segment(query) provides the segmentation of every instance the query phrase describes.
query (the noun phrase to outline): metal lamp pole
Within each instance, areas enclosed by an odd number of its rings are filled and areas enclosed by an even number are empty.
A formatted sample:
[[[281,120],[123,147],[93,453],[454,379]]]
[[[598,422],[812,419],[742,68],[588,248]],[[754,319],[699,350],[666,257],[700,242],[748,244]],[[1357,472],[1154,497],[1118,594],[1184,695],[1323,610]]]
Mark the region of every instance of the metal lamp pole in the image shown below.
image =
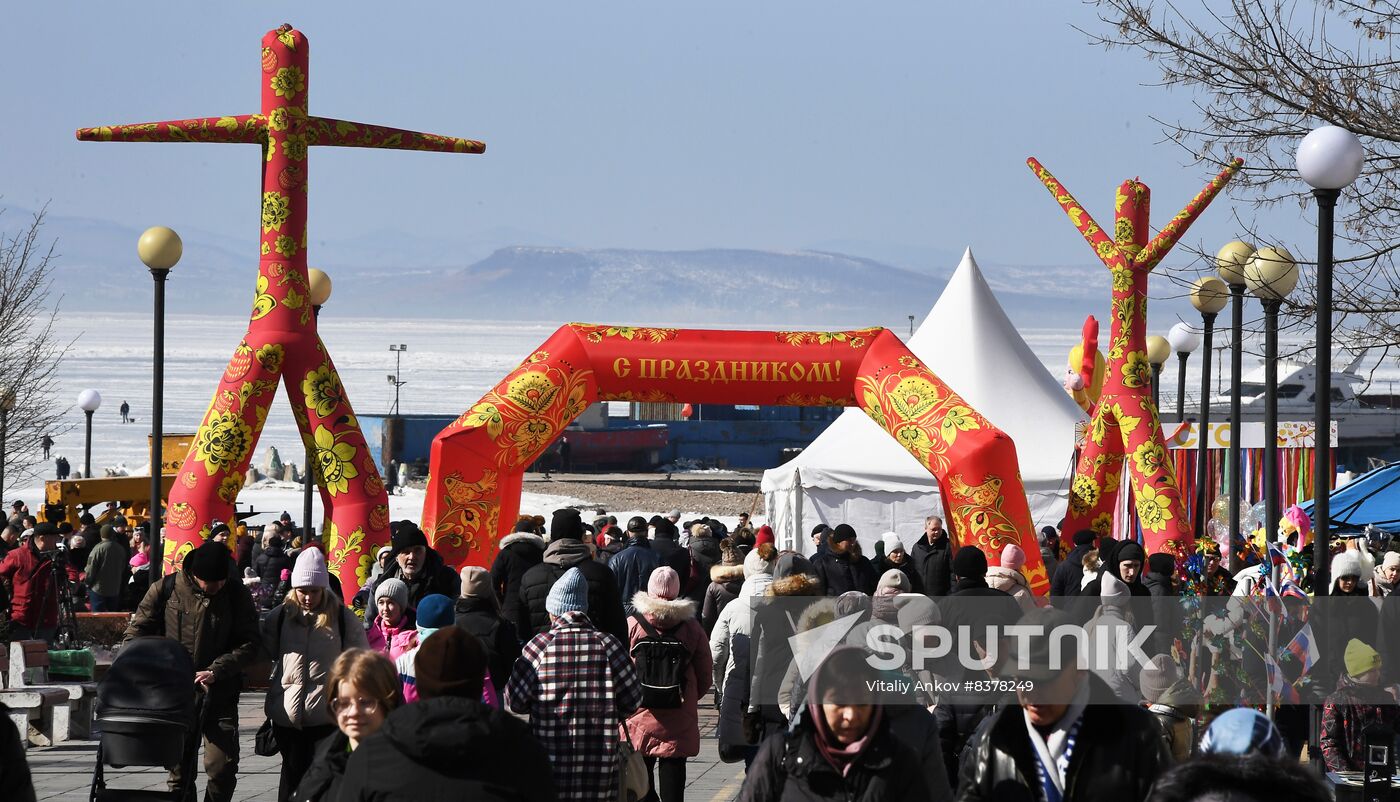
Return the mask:
[[[1202,372],[1200,420],[1198,426],[1198,450],[1196,480],[1196,496],[1193,519],[1194,536],[1199,539],[1205,535],[1204,527],[1206,503],[1210,406],[1210,375],[1214,324],[1217,314],[1228,303],[1229,297],[1226,285],[1218,278],[1211,276],[1198,279],[1193,285],[1190,295],[1191,304],[1202,314],[1204,343]]]
[[[155,557],[152,567],[154,576],[161,576],[164,559],[162,525],[163,476],[163,388],[164,352],[165,287],[169,272],[178,262],[182,255],[182,241],[174,231],[166,227],[158,226],[147,229],[138,240],[138,255],[151,274],[154,284],[152,423],[150,450],[150,493],[149,516],[152,553]]]
[[[303,547],[312,540],[313,489],[315,478],[312,447],[307,447],[303,486]],[[313,310],[313,319],[319,322],[319,314],[323,305],[328,301],[332,293],[332,281],[324,271],[311,267],[308,271],[309,295]]]
[[[1330,494],[1333,477],[1330,448],[1331,350],[1334,212],[1341,190],[1356,182],[1364,165],[1366,151],[1353,133],[1337,126],[1324,126],[1309,133],[1301,142],[1296,155],[1296,165],[1300,175],[1312,188],[1318,203],[1318,246],[1315,378],[1315,403],[1316,435],[1314,473],[1315,498],[1313,524],[1315,535],[1314,547],[1315,595],[1328,593],[1328,558],[1330,535]]]
[[[82,391],[79,395],[77,403],[86,415],[86,434],[85,443],[84,478],[91,478],[92,473],[91,462],[91,451],[93,414],[100,408],[102,399],[97,390],[88,389]]]
[[[1157,408],[1160,418],[1160,378],[1164,364],[1171,354],[1171,346],[1166,338],[1158,335],[1153,335],[1146,338],[1146,348],[1149,363],[1152,369],[1152,397],[1154,408]]]
[[[1240,502],[1245,497],[1240,486],[1242,478],[1241,461],[1242,372],[1243,304],[1247,284],[1243,271],[1244,264],[1252,258],[1256,250],[1254,246],[1237,240],[1227,244],[1216,254],[1219,277],[1228,284],[1232,301],[1231,336],[1230,442],[1228,452],[1227,479],[1230,492],[1229,526],[1231,547],[1229,558],[1229,569],[1233,575],[1242,568],[1238,550],[1233,547],[1241,527]]]
[[[1186,371],[1190,353],[1196,350],[1201,344],[1201,337],[1200,333],[1185,323],[1176,323],[1169,331],[1167,337],[1170,346],[1178,355],[1177,399],[1176,406],[1176,418],[1179,423],[1185,420]]]

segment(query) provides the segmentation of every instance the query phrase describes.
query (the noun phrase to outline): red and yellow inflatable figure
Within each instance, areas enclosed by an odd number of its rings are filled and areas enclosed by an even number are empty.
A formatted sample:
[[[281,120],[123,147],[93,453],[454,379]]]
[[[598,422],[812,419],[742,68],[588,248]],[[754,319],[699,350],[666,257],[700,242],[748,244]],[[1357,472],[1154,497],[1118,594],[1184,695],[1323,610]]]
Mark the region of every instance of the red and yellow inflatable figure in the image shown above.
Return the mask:
[[[1044,166],[1031,157],[1028,164],[1112,274],[1112,312],[1106,377],[1074,475],[1065,525],[1068,532],[1090,527],[1101,534],[1109,533],[1125,461],[1148,552],[1169,552],[1183,559],[1192,540],[1191,522],[1187,518],[1163,438],[1157,410],[1151,398],[1152,369],[1146,349],[1147,282],[1152,271],[1244,163],[1234,160],[1149,242],[1150,190],[1136,178],[1122,183],[1116,192],[1114,229],[1111,237]]]
[[[173,570],[208,531],[212,520],[231,521],[237,496],[280,380],[285,388],[308,452],[326,513],[325,542],[329,567],[339,576],[347,599],[366,581],[375,549],[388,541],[389,510],[386,493],[336,368],[318,334],[310,294],[307,261],[307,178],[310,147],[327,145],[463,153],[485,152],[481,142],[312,116],[308,112],[309,44],[302,33],[285,24],[263,36],[261,51],[261,113],[79,129],[77,138],[84,141],[241,143],[261,145],[262,194],[259,267],[250,326],[229,362],[170,495],[165,527],[164,570]]]
[[[996,565],[1006,544],[1018,543],[1028,557],[1024,570],[1035,592],[1044,593],[1048,585],[1019,472],[1014,444],[920,362],[893,333],[881,328],[830,332],[713,331],[570,324],[563,327],[434,440],[422,527],[450,565],[491,565],[501,538],[518,514],[523,472],[590,403],[607,400],[808,406],[859,406],[936,476],[949,522],[964,544],[977,544]]]

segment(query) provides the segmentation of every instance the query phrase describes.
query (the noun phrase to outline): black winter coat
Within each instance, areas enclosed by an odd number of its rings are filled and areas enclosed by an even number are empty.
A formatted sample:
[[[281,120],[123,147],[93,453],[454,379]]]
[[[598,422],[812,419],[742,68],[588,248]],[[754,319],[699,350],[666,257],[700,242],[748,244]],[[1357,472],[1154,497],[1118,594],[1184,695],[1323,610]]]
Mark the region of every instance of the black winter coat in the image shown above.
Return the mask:
[[[911,555],[920,575],[925,594],[935,597],[947,596],[951,592],[953,581],[951,540],[946,535],[931,545],[926,536],[920,537],[913,547]]]
[[[519,634],[524,641],[549,629],[549,616],[545,606],[547,596],[554,583],[571,567],[578,567],[588,584],[588,616],[595,627],[616,637],[623,643],[627,643],[627,629],[616,578],[608,567],[591,558],[587,545],[578,540],[562,539],[548,544],[542,563],[528,570],[521,579],[520,596],[528,612],[528,627]]]
[[[630,615],[633,611],[631,600],[638,590],[645,590],[652,571],[660,565],[660,559],[648,540],[643,537],[629,541],[628,547],[608,561],[607,565],[615,576],[624,612]]]
[[[949,596],[937,603],[942,612],[942,624],[950,633],[958,633],[961,626],[969,626],[969,632],[979,641],[985,640],[987,626],[1005,627],[1015,623],[1022,615],[1021,607],[1011,595],[989,587],[983,578],[967,578],[958,580]],[[951,680],[961,680],[968,672],[958,659],[959,644],[947,656],[933,660],[934,673]],[[966,702],[971,698],[985,700],[985,694],[951,695],[951,701]]]
[[[899,564],[892,563],[887,554],[872,562],[878,580],[888,571],[892,569],[901,571],[909,581],[911,593],[924,593],[923,578],[912,556],[906,554],[904,561]]]
[[[853,802],[883,802],[888,799],[903,802],[933,802],[919,754],[893,737],[887,720],[882,719],[869,745],[843,777],[819,752],[806,706],[793,731],[774,734],[764,741],[747,775],[738,802],[827,802],[832,799]]]
[[[457,572],[447,565],[439,553],[428,547],[424,564],[413,579],[405,578],[397,561],[393,561],[380,577],[369,597],[365,621],[373,621],[377,616],[377,586],[390,577],[398,578],[408,586],[408,603],[410,608],[416,609],[417,605],[425,596],[435,594],[444,595],[451,599],[456,599],[460,592],[461,579]]]
[[[281,580],[281,571],[293,568],[293,560],[287,556],[283,548],[274,546],[266,549],[255,559],[253,567],[261,582],[266,586],[277,588]]]
[[[1112,691],[1098,678],[1089,674],[1091,703],[1085,708],[1068,769],[1063,802],[1097,802],[1103,800],[1144,801],[1155,780],[1172,764],[1161,729],[1143,707],[1111,703]],[[1043,798],[1035,753],[1030,741],[1022,708],[1009,704],[995,714],[995,719],[974,747],[974,757],[966,763],[959,784],[958,802],[1036,802]]]
[[[348,759],[338,799],[353,802],[369,800],[399,800],[413,802],[434,799],[456,799],[486,802],[550,802],[557,798],[551,767],[543,748],[529,732],[527,724],[505,712],[491,709],[475,699],[439,698],[420,701],[394,710],[379,732],[363,741]]]
[[[1051,581],[1050,596],[1077,596],[1080,592],[1080,587],[1083,577],[1083,557],[1095,547],[1091,545],[1077,545],[1067,554],[1065,558],[1056,568]]]
[[[857,591],[873,596],[878,578],[872,563],[865,557],[853,557],[849,552],[842,554],[828,551],[813,558],[812,563],[817,573],[818,578],[822,580],[827,596],[834,597],[850,591]]]
[[[350,756],[348,736],[337,729],[321,741],[317,747],[311,764],[303,775],[291,798],[293,802],[334,802],[338,799],[345,769]]]
[[[520,582],[527,570],[542,562],[545,545],[542,537],[532,533],[514,533],[501,539],[498,545],[500,550],[495,559],[491,568],[492,583],[502,607],[502,615],[515,626],[516,633],[522,635],[530,629],[528,611],[520,600]]]
[[[684,582],[686,577],[690,575],[691,556],[688,550],[680,545],[677,539],[673,536],[657,533],[651,540],[651,547],[656,553],[662,565],[666,565],[675,569]]]
[[[476,598],[458,598],[455,604],[455,625],[477,637],[485,651],[492,682],[499,695],[506,684],[515,662],[521,653],[521,643],[512,624],[498,613],[491,600]]]

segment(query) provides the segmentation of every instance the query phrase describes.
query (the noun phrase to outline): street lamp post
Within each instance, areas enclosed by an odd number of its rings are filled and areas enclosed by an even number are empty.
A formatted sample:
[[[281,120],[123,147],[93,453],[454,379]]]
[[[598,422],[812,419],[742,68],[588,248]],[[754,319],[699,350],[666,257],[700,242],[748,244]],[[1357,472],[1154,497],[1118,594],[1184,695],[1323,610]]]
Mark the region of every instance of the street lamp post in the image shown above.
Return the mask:
[[[1176,413],[1177,422],[1180,423],[1185,420],[1184,406],[1186,393],[1186,369],[1190,354],[1196,350],[1201,344],[1201,333],[1185,323],[1177,323],[1169,330],[1167,338],[1171,347],[1178,354],[1178,365]]]
[[[910,331],[910,336],[912,337],[914,333],[914,329],[915,315],[910,315],[908,316]]]
[[[1160,418],[1160,377],[1164,363],[1169,358],[1171,351],[1171,346],[1166,338],[1156,335],[1146,337],[1146,348],[1149,362],[1152,368],[1152,396],[1154,407],[1158,407],[1158,413]]]
[[[1217,254],[1217,267],[1220,278],[1228,284],[1232,300],[1231,339],[1230,439],[1228,454],[1227,475],[1230,492],[1229,529],[1232,546],[1229,558],[1229,569],[1232,574],[1241,569],[1238,550],[1232,547],[1240,533],[1240,503],[1244,496],[1240,487],[1242,476],[1241,461],[1242,371],[1243,307],[1247,284],[1243,270],[1244,266],[1252,257],[1256,250],[1253,245],[1237,240],[1224,245]]]
[[[78,407],[84,411],[86,418],[86,436],[85,443],[84,478],[92,478],[91,459],[92,426],[93,414],[100,408],[102,399],[97,390],[87,389],[81,392],[77,401]]]
[[[162,509],[163,487],[163,395],[165,288],[168,274],[182,256],[182,242],[177,233],[167,227],[157,226],[145,230],[138,241],[137,248],[139,257],[149,270],[154,282],[154,308],[152,422],[150,450],[150,472],[151,476],[149,512],[151,552],[154,557],[152,566],[153,576],[159,576],[163,569]]]
[[[312,536],[313,486],[315,474],[313,470],[313,453],[309,447],[306,454],[303,488],[303,545],[309,544]],[[317,321],[321,308],[329,299],[332,293],[332,281],[324,271],[314,268],[308,269],[309,298]]]
[[[400,414],[399,397],[399,392],[401,387],[408,382],[401,380],[401,359],[402,353],[406,352],[407,348],[406,344],[391,344],[388,349],[395,354],[396,369],[394,374],[388,377],[389,382],[394,385],[395,393],[393,406],[391,412],[392,416]]]
[[[1204,343],[1198,433],[1198,451],[1195,502],[1193,521],[1194,536],[1198,539],[1204,537],[1204,523],[1205,519],[1210,408],[1210,376],[1212,343],[1214,324],[1217,315],[1229,301],[1228,289],[1223,281],[1212,275],[1195,280],[1189,297],[1194,308],[1202,314]]]
[[[8,424],[8,415],[15,408],[16,398],[12,390],[6,389],[0,395],[0,499],[4,499],[4,479],[6,455],[6,443]]]
[[[1281,515],[1281,502],[1279,488],[1277,426],[1278,422],[1277,387],[1278,315],[1282,302],[1295,287],[1298,279],[1298,269],[1292,256],[1286,249],[1265,247],[1257,251],[1244,270],[1250,292],[1260,299],[1264,312],[1265,334],[1265,449],[1264,453],[1265,495],[1265,531],[1270,541],[1274,539],[1272,534]]]
[[[1334,212],[1341,190],[1351,185],[1360,176],[1366,152],[1354,134],[1337,126],[1324,126],[1309,133],[1301,142],[1296,155],[1296,165],[1300,175],[1312,188],[1318,203],[1318,241],[1316,349],[1314,368],[1316,374],[1314,395],[1316,435],[1314,473],[1314,594],[1325,595],[1328,590],[1328,555],[1330,536],[1330,494],[1333,476],[1330,451],[1331,346]]]

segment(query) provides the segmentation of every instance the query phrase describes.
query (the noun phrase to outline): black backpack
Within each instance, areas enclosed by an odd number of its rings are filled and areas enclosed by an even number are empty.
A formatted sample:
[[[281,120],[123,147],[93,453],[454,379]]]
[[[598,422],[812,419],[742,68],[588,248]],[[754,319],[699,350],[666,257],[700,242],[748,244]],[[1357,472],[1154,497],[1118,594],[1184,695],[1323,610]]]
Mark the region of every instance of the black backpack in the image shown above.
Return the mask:
[[[631,656],[635,664],[642,687],[642,707],[653,709],[668,709],[681,707],[683,700],[682,690],[690,657],[689,649],[670,631],[662,633],[651,625],[642,615],[634,613],[631,617],[639,623],[647,635],[631,646]]]

